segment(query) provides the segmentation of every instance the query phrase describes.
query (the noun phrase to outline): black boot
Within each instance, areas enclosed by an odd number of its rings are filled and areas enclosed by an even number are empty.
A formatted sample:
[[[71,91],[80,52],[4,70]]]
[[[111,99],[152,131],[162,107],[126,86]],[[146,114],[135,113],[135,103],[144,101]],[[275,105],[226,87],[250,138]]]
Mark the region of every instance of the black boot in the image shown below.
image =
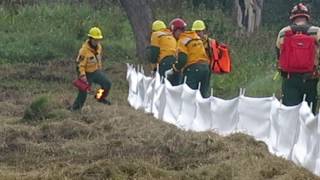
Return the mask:
[[[109,100],[105,99],[102,99],[98,100],[98,102],[108,105],[111,105],[111,102]]]

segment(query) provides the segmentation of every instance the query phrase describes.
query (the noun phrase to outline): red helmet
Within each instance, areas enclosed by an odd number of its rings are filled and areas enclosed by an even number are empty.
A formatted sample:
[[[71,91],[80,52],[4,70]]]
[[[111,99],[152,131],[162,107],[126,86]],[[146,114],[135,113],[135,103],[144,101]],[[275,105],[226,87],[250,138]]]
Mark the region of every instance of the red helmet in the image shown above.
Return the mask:
[[[306,17],[309,21],[310,17],[310,13],[307,7],[302,3],[297,3],[299,4],[295,5],[291,11],[290,20],[294,20],[297,17]]]
[[[185,21],[179,18],[176,18],[172,20],[169,25],[172,32],[173,32],[179,29],[184,31],[185,30],[187,25]]]

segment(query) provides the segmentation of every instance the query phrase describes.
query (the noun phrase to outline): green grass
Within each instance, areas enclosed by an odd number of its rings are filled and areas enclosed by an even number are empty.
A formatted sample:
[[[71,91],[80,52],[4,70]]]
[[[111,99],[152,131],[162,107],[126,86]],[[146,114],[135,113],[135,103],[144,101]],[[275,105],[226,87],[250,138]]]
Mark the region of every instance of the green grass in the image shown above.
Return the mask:
[[[17,14],[10,14],[8,9],[0,8],[0,24],[7,24],[0,27],[0,33],[3,34],[0,46],[0,61],[12,63],[23,62],[40,62],[64,58],[75,57],[82,43],[86,38],[88,30],[93,26],[97,26],[101,28],[105,38],[102,43],[104,46],[104,54],[112,60],[117,61],[119,58],[124,59],[129,59],[133,58],[135,44],[133,40],[133,35],[128,21],[123,12],[119,7],[115,6],[99,10],[95,10],[88,4],[71,5],[63,4],[43,4],[32,6],[20,7]]]

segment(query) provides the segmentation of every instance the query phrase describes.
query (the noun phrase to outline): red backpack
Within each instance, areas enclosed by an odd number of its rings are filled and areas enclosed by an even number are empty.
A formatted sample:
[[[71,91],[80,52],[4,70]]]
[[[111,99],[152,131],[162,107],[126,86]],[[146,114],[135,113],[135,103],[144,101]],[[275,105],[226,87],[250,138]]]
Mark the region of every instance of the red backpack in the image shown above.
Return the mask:
[[[280,52],[279,64],[282,71],[286,72],[297,73],[302,73],[313,72],[315,64],[314,63],[316,51],[316,39],[308,34],[308,30],[311,26],[291,26],[291,30],[285,32],[284,41],[281,47]]]

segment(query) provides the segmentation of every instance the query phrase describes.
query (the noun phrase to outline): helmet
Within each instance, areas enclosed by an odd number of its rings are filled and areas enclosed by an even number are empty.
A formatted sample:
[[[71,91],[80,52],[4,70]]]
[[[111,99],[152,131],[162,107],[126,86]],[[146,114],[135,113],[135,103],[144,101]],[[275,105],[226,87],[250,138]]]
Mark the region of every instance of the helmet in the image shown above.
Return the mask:
[[[205,23],[201,20],[196,20],[195,22],[194,20],[192,27],[192,31],[201,31],[206,29]]]
[[[165,23],[163,21],[157,20],[153,22],[152,26],[152,30],[154,31],[158,31],[162,29],[165,29],[166,27]]]
[[[171,32],[172,30],[173,32],[179,29],[181,30],[185,30],[185,29],[187,25],[185,21],[179,18],[176,18],[172,20],[169,25],[170,25]]]
[[[302,3],[297,3],[299,4],[295,5],[291,11],[290,16],[290,20],[294,20],[297,17],[306,17],[309,21],[310,17],[310,13],[307,7]]]
[[[90,37],[94,39],[99,39],[97,40],[103,39],[103,36],[101,31],[98,27],[94,27],[90,29],[89,32],[88,37]]]

